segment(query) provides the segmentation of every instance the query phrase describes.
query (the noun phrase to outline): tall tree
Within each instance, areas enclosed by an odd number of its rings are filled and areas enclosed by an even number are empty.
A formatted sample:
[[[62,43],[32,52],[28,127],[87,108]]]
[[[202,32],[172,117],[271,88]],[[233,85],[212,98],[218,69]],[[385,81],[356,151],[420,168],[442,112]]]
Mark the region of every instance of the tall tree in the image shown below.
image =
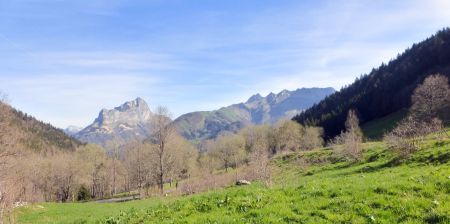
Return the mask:
[[[157,160],[157,180],[161,195],[163,193],[164,181],[164,177],[167,171],[173,164],[166,159],[172,155],[168,152],[167,147],[168,143],[172,140],[176,130],[172,123],[170,111],[165,107],[159,106],[156,111],[152,119],[151,126],[152,132],[152,138],[153,142],[158,146],[156,147],[152,147],[152,151],[156,154]]]
[[[3,216],[6,212],[11,206],[14,201],[14,198],[12,190],[14,189],[11,183],[13,178],[8,171],[12,170],[11,169],[11,157],[16,156],[16,151],[13,149],[15,137],[14,134],[8,132],[7,128],[9,124],[11,111],[6,102],[6,96],[0,92],[0,223],[2,222]]]

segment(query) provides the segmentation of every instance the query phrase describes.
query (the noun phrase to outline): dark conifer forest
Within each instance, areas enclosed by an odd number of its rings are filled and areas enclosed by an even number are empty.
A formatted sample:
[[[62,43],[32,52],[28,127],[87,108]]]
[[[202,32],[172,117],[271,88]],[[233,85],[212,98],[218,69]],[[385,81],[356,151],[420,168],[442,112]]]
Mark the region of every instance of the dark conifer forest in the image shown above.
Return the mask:
[[[429,38],[417,44],[413,45],[403,53],[398,55],[396,59],[390,61],[387,65],[383,63],[380,67],[374,69],[368,74],[363,75],[356,79],[354,83],[329,96],[314,106],[293,118],[295,120],[304,125],[319,126],[324,127],[324,134],[326,139],[330,139],[339,134],[343,129],[347,114],[350,109],[354,109],[358,114],[361,124],[375,119],[384,117],[410,106],[411,102],[410,98],[414,90],[428,75],[438,73],[450,77],[450,28],[445,28]]]

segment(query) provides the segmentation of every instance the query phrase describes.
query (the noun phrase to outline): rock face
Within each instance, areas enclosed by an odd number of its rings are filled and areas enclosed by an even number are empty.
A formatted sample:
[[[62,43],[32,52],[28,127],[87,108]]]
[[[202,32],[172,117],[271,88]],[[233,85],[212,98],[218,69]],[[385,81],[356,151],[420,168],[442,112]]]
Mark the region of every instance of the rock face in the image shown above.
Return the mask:
[[[271,93],[264,97],[259,94],[254,95],[249,98],[247,102],[236,104],[213,111],[195,112],[189,113],[181,116],[174,121],[180,133],[186,138],[192,140],[198,140],[214,138],[220,134],[226,132],[235,132],[246,126],[254,124],[272,124],[282,119],[289,119],[318,102],[327,96],[335,92],[334,88],[303,88],[293,91],[284,90],[277,94]]]
[[[104,147],[108,148],[112,141],[116,144],[122,145],[121,144],[134,140],[141,140],[149,136],[149,127],[152,114],[146,102],[140,98],[135,99],[135,100],[127,102],[120,106],[110,110],[106,109],[101,110],[98,116],[92,124],[75,134],[75,137],[83,142],[96,143]]]

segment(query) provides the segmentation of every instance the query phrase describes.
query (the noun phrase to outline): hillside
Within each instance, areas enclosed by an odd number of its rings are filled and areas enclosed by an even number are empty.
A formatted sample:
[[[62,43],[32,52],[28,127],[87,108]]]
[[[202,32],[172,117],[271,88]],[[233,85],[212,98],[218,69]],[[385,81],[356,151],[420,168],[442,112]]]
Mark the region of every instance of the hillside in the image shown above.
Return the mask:
[[[214,111],[194,112],[183,115],[178,118],[174,121],[180,132],[186,138],[192,140],[210,139],[215,137],[224,132],[234,132],[248,125],[272,124],[281,119],[290,119],[297,114],[311,106],[327,96],[335,92],[334,88],[302,88],[292,91],[284,90],[277,94],[271,93],[264,97],[259,94],[254,95],[249,98],[247,102],[231,105]]]
[[[423,143],[422,148],[409,159],[401,161],[380,142],[364,143],[364,160],[358,163],[348,162],[328,148],[318,149],[311,151],[279,155],[272,160],[273,182],[269,188],[257,182],[249,186],[228,188],[185,197],[175,196],[112,204],[86,203],[71,203],[65,204],[45,203],[22,208],[17,211],[19,223],[192,223],[362,223],[448,223],[450,219],[450,188],[449,181],[450,165],[450,138],[440,142],[430,139]],[[300,163],[300,159],[307,162]]]
[[[324,128],[325,136],[328,139],[332,138],[341,132],[343,128],[347,113],[349,109],[355,109],[363,125],[368,122],[388,116],[410,106],[411,105],[410,98],[414,89],[430,74],[440,73],[450,77],[450,29],[446,28],[429,38],[413,46],[395,59],[373,70],[368,74],[360,77],[354,83],[327,97],[312,107],[298,115],[293,119],[303,124],[320,126]]]
[[[33,117],[28,115],[27,114],[15,109],[8,105],[0,102],[0,109],[1,137],[9,143],[2,141],[2,147],[6,144],[14,144],[19,148],[36,152],[49,152],[62,150],[69,151],[74,151],[77,146],[81,145],[81,142],[68,136],[61,130],[52,126],[52,125],[39,121]]]

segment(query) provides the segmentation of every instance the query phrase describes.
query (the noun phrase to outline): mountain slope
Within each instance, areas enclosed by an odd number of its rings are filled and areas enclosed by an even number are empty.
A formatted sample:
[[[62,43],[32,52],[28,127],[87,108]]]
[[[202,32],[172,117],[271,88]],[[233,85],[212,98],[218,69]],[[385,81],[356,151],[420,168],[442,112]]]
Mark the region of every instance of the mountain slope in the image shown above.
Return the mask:
[[[145,138],[149,135],[148,130],[149,124],[152,114],[146,102],[140,98],[135,99],[135,100],[127,102],[120,106],[110,110],[104,109],[101,110],[98,116],[93,123],[73,136],[84,142],[96,143],[105,147],[113,142],[116,144],[120,145],[129,141],[136,140],[141,140]]]
[[[450,77],[450,29],[446,28],[429,38],[419,44],[415,44],[394,60],[390,61],[387,65],[383,64],[378,68],[372,70],[369,74],[357,79],[354,83],[327,97],[323,100],[293,119],[303,124],[320,126],[324,128],[325,136],[328,140],[340,133],[343,129],[347,113],[349,109],[356,109],[362,124],[390,115],[410,106],[410,97],[414,89],[430,74],[439,73]]]
[[[5,103],[0,102],[0,147],[7,147],[11,146],[15,149],[23,149],[35,152],[50,153],[60,151],[74,151],[77,146],[81,145],[81,142],[68,136],[61,130],[52,126],[52,125],[39,121],[33,117],[13,108]]]
[[[181,116],[174,121],[180,132],[186,138],[192,140],[197,140],[214,138],[221,133],[226,132],[234,132],[246,126],[253,124],[271,124],[281,119],[289,119],[335,91],[333,88],[304,88],[293,91],[284,90],[277,94],[271,93],[265,97],[257,94],[249,98],[247,102],[236,104],[213,111],[193,112]]]

